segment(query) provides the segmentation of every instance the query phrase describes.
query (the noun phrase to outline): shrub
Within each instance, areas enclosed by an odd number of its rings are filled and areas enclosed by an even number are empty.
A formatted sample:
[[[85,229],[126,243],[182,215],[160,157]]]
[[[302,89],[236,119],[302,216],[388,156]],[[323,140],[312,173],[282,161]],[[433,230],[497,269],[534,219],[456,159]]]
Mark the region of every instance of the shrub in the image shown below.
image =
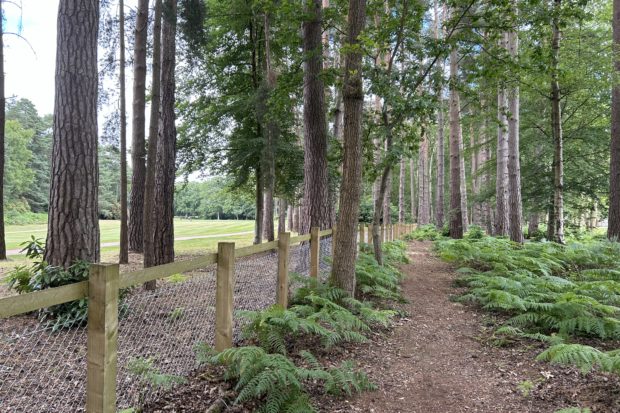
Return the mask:
[[[443,237],[443,233],[439,230],[432,224],[427,224],[429,225],[424,225],[416,228],[413,232],[405,236],[405,240],[411,241],[412,240],[416,240],[420,241],[427,240],[434,241],[439,239]]]

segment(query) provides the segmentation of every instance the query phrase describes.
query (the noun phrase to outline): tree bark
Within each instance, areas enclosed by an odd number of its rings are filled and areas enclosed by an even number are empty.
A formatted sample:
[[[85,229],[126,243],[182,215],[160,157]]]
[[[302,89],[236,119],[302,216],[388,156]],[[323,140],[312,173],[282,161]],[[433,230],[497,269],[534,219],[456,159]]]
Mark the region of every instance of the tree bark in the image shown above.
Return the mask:
[[[288,206],[288,210],[287,214],[288,218],[288,230],[289,232],[293,232],[294,230],[294,223],[293,216],[294,206],[289,204]]]
[[[263,176],[260,167],[256,167],[256,186],[255,190],[256,194],[255,217],[255,231],[253,244],[258,244],[262,243],[263,235],[264,204],[263,185]]]
[[[443,88],[443,84],[440,84],[436,91],[438,99],[437,116],[437,159],[435,209],[436,226],[441,229],[444,225],[444,206],[445,202],[444,198],[445,186],[445,153],[444,134]],[[439,2],[436,0],[434,2],[434,36],[437,41],[440,37],[440,29]],[[439,72],[443,74],[444,70],[443,58],[439,65]]]
[[[469,222],[468,215],[468,205],[467,188],[466,177],[465,158],[464,139],[463,141],[462,126],[461,128],[461,133],[459,133],[459,141],[460,163],[460,180],[461,202],[461,208],[463,231],[465,233],[468,229]]]
[[[538,231],[539,223],[539,215],[537,212],[533,212],[529,214],[528,231],[528,238],[531,238],[534,233]]]
[[[415,165],[414,167],[415,162],[412,157],[409,161],[409,168],[410,190],[410,200],[411,218],[412,222],[417,222],[416,202],[415,195]]]
[[[350,0],[348,18],[348,33],[347,42],[350,49],[355,51],[348,52],[345,59],[345,75],[343,88],[344,112],[344,135],[343,172],[340,196],[340,206],[337,223],[338,233],[334,248],[334,253],[331,280],[332,284],[343,289],[353,296],[355,292],[356,281],[355,274],[355,263],[357,255],[357,228],[362,187],[362,124],[363,106],[362,53],[352,46],[358,45],[358,37],[364,26],[366,14],[366,0]]]
[[[155,170],[157,154],[158,138],[159,113],[161,94],[161,30],[162,8],[162,0],[155,0],[155,4],[153,28],[153,56],[150,117],[149,126],[149,140],[145,184],[143,212],[143,246],[142,251],[153,251],[154,247],[153,244],[154,240],[151,235],[153,231],[154,190],[155,182]],[[145,284],[146,289],[154,289],[156,285],[154,281]],[[147,266],[146,259],[143,266]]]
[[[98,92],[97,41],[99,18],[99,0],[60,0],[57,23],[57,49],[56,56],[52,170],[47,238],[44,259],[48,264],[67,268],[77,260],[97,262],[100,254],[98,212],[98,147],[97,96]]]
[[[4,180],[5,158],[5,134],[6,112],[5,84],[4,63],[4,28],[2,22],[4,22],[4,11],[2,3],[0,1],[0,260],[7,260],[5,235],[4,214]]]
[[[129,250],[136,252],[143,252],[144,242],[144,202],[146,186],[146,172],[145,157],[146,153],[145,140],[145,95],[147,70],[146,65],[148,26],[149,0],[138,0],[135,31],[133,64],[134,66],[132,116],[132,147],[131,151],[132,163],[132,180],[129,210]]]
[[[502,236],[508,235],[509,225],[508,185],[508,140],[507,131],[508,133],[507,114],[508,111],[505,86],[501,84],[498,90],[498,137],[496,157],[496,205],[495,228],[495,235]],[[506,42],[502,39],[502,48]]]
[[[422,140],[419,151],[418,176],[418,218],[417,220],[419,225],[426,225],[430,223],[430,193],[429,154],[429,140],[424,126],[422,129]]]
[[[304,69],[304,86],[303,90],[304,102],[304,193],[302,205],[301,233],[309,233],[311,227],[319,227],[325,230],[329,225],[329,215],[330,205],[329,201],[327,147],[328,143],[325,104],[325,88],[321,78],[322,66],[322,11],[321,0],[308,0],[306,4],[306,13],[307,17],[302,26],[303,35]]]
[[[522,224],[521,174],[520,167],[520,150],[519,145],[520,135],[520,115],[519,117],[520,105],[519,86],[516,84],[510,88],[508,95],[508,106],[510,115],[508,121],[509,128],[508,133],[508,166],[509,178],[508,183],[509,195],[508,199],[509,203],[509,229],[510,239],[515,242],[524,243]],[[518,56],[518,34],[513,31],[508,33],[508,50],[513,60],[517,62]]]
[[[153,217],[157,217],[151,222],[151,233],[147,235],[153,239],[152,250],[144,252],[144,267],[156,266],[174,261],[174,231],[173,224],[174,210],[173,206],[174,196],[176,132],[175,121],[175,70],[176,38],[176,16],[177,4],[176,0],[164,0],[163,7],[162,41],[161,50],[161,98],[157,148],[155,167],[155,179],[153,203]]]
[[[120,207],[121,211],[120,218],[120,237],[119,264],[127,264],[129,261],[128,229],[127,180],[127,161],[126,157],[127,153],[126,142],[126,99],[125,76],[125,33],[124,0],[119,0],[119,22],[120,44],[120,69],[119,78],[120,100],[120,192]]]
[[[406,162],[403,156],[399,164],[399,223],[405,223],[405,193],[406,181],[405,183],[406,177]]]
[[[608,238],[616,241],[620,241],[620,84],[618,84],[618,75],[620,72],[620,59],[618,53],[620,53],[620,0],[614,0],[613,5],[613,34],[614,58],[614,81],[612,91],[611,135],[610,156],[610,193],[609,208],[608,231]]]
[[[552,22],[552,40],[551,47],[552,51],[551,68],[551,118],[552,134],[554,142],[554,160],[553,164],[554,180],[554,201],[553,206],[554,224],[553,241],[564,245],[564,223],[563,186],[564,176],[563,153],[563,137],[561,119],[561,98],[559,82],[559,63],[561,34],[558,14],[561,7],[561,0],[554,0],[554,6],[555,12]]]
[[[278,233],[281,233],[286,232],[287,206],[287,202],[285,199],[281,198],[280,197],[278,207],[279,211],[278,218]]]
[[[386,187],[383,193],[383,204],[382,208],[383,216],[383,224],[388,225],[392,223],[391,216],[391,204],[392,182],[392,171],[390,167],[387,179]]]
[[[450,235],[452,238],[459,239],[463,237],[463,225],[461,195],[461,180],[460,175],[461,163],[460,159],[461,155],[459,146],[460,136],[462,135],[460,117],[460,99],[458,90],[456,87],[458,72],[458,55],[456,46],[453,46],[450,56],[450,139],[450,186],[451,190],[450,201]]]

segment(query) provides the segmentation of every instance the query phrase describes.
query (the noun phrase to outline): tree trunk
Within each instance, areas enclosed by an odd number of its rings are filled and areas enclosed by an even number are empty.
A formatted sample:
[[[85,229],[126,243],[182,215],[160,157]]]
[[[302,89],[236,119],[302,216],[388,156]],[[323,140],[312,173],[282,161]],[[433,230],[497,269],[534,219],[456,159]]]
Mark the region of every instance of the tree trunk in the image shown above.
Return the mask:
[[[554,226],[553,241],[564,245],[564,226],[563,185],[564,176],[563,153],[563,139],[561,119],[561,98],[559,82],[559,58],[561,34],[559,18],[556,14],[552,21],[552,33],[551,86],[551,118],[552,134],[554,142],[554,162],[553,166],[554,176]],[[561,0],[554,0],[554,8],[558,14],[561,7]]]
[[[293,213],[294,209],[293,205],[288,205],[288,210],[287,214],[288,218],[288,230],[289,232],[293,232],[294,230],[294,226]]]
[[[412,157],[409,161],[409,167],[410,189],[410,200],[411,218],[412,222],[417,222],[416,200],[415,197],[415,168],[414,166],[415,162]]]
[[[463,139],[462,128],[459,134],[459,141],[460,163],[460,175],[459,173],[460,180],[461,202],[461,210],[462,218],[463,232],[467,231],[469,223],[468,214],[468,209],[467,187],[466,180],[465,157],[464,143]]]
[[[162,0],[155,0],[155,4],[153,28],[153,60],[152,71],[151,102],[149,126],[149,135],[143,210],[143,246],[142,251],[154,251],[152,232],[153,234],[153,220],[155,185],[155,173],[158,143],[159,110],[161,101],[161,31],[162,9]],[[144,284],[145,289],[152,290],[156,288],[156,281],[150,281]],[[148,265],[155,265],[147,262],[145,253],[144,268]]]
[[[174,232],[173,223],[174,211],[173,206],[174,196],[176,129],[175,124],[175,64],[176,42],[176,0],[165,0],[163,4],[163,17],[161,55],[161,100],[156,161],[155,166],[155,179],[153,203],[153,216],[157,218],[152,221],[150,237],[153,239],[152,250],[144,252],[144,267],[156,266],[174,261]]]
[[[522,226],[522,213],[521,182],[519,136],[520,132],[519,128],[520,116],[519,117],[520,105],[519,86],[516,84],[510,88],[508,95],[508,105],[510,115],[508,121],[509,126],[508,135],[508,163],[509,179],[508,183],[509,195],[509,227],[510,239],[515,242],[523,243],[524,241]],[[508,49],[511,56],[514,61],[518,61],[518,34],[513,31],[508,33]]]
[[[507,105],[505,88],[503,84],[499,87],[498,94],[498,137],[496,157],[497,161],[496,166],[496,198],[495,235],[502,236],[508,235],[509,225],[508,185],[508,157],[507,114],[508,110]],[[505,45],[504,40],[501,46]]]
[[[5,158],[5,134],[6,112],[5,84],[4,63],[4,32],[2,22],[4,22],[4,12],[2,2],[0,2],[0,260],[7,260],[5,235],[4,214],[4,180]]]
[[[98,144],[97,99],[98,90],[97,41],[99,18],[99,0],[60,0],[58,12],[53,138],[52,167],[47,239],[44,259],[48,264],[67,268],[77,260],[97,262],[100,254],[98,212]]]
[[[405,223],[405,191],[406,181],[405,183],[406,177],[406,162],[403,156],[400,161],[399,168],[399,223]]]
[[[392,171],[390,167],[387,179],[386,187],[383,193],[383,204],[382,208],[383,216],[382,220],[384,225],[388,225],[391,224],[391,204],[392,182]],[[387,154],[387,149],[386,152]]]
[[[539,223],[539,214],[536,212],[532,212],[529,217],[528,228],[528,238],[531,238],[533,234],[537,232],[538,231]]]
[[[278,233],[281,233],[286,232],[286,228],[287,208],[287,203],[286,199],[280,198],[278,207],[279,211],[278,218]]]
[[[126,132],[126,101],[125,78],[125,35],[124,0],[119,0],[119,22],[120,44],[120,71],[119,78],[120,100],[120,158],[120,206],[121,210],[120,217],[120,239],[119,264],[127,264],[129,261],[128,249],[129,251],[128,240],[128,224],[127,185]]]
[[[613,84],[612,93],[611,135],[610,156],[610,193],[609,208],[608,231],[608,238],[616,241],[620,241],[620,86],[616,80]],[[620,59],[618,54],[620,51],[620,0],[614,0],[613,5],[613,33],[614,59],[615,79],[620,71]]]
[[[480,190],[478,175],[479,151],[477,147],[476,137],[474,132],[473,121],[470,124],[470,140],[471,160],[471,171],[472,193],[474,198],[474,202],[472,202],[471,211],[471,224],[476,225],[480,224],[479,203],[477,200]]]
[[[417,220],[419,225],[426,225],[430,223],[430,193],[429,154],[429,140],[425,129],[423,126],[422,133],[422,142],[419,151],[418,176],[418,218]]]
[[[256,186],[255,193],[256,191],[255,222],[255,231],[253,244],[258,244],[262,243],[263,231],[264,204],[263,187],[263,176],[260,167],[256,167]]]
[[[361,49],[356,52],[348,51],[345,60],[345,76],[343,88],[344,112],[344,137],[343,172],[340,196],[340,206],[337,223],[338,233],[334,248],[331,283],[338,287],[343,289],[353,296],[355,292],[356,281],[355,274],[355,264],[357,253],[357,228],[362,187],[362,125],[363,105],[362,58]],[[347,42],[350,50],[358,50],[351,46],[358,45],[358,37],[364,26],[366,14],[366,0],[350,0],[348,18],[348,35]]]
[[[146,171],[145,158],[146,153],[145,142],[145,94],[147,69],[146,68],[146,50],[148,31],[149,0],[138,0],[135,31],[133,64],[134,68],[133,88],[132,147],[131,151],[132,161],[132,179],[129,216],[129,250],[137,252],[143,252],[144,242],[144,207]]]
[[[266,73],[265,109],[264,118],[267,118],[263,129],[265,136],[265,143],[263,153],[263,163],[262,167],[264,188],[263,193],[264,200],[263,223],[263,238],[269,242],[275,240],[274,227],[274,204],[275,182],[275,148],[277,144],[278,130],[278,125],[274,122],[269,114],[269,101],[272,92],[276,86],[276,74],[272,66],[271,60],[270,27],[269,13],[265,13],[264,18],[265,69]]]
[[[437,165],[436,178],[435,215],[437,228],[442,228],[444,224],[444,208],[445,164],[444,130],[443,93],[443,86],[441,83],[436,90],[438,98],[437,115]],[[436,0],[434,2],[434,38],[439,41],[440,23],[439,8],[438,6],[439,2]],[[443,58],[439,65],[439,72],[443,74],[444,71]]]
[[[450,116],[450,186],[451,190],[450,203],[450,235],[452,238],[459,239],[463,237],[463,219],[461,197],[461,184],[460,171],[461,167],[459,142],[463,139],[461,137],[460,108],[460,99],[458,90],[456,84],[458,73],[458,54],[455,46],[453,46],[450,56]]]
[[[329,213],[330,205],[329,201],[327,147],[328,143],[325,104],[325,88],[321,77],[322,69],[322,43],[321,39],[322,27],[322,13],[321,0],[308,0],[306,4],[306,11],[307,17],[302,26],[303,35],[304,69],[304,86],[303,90],[304,100],[304,194],[302,206],[301,233],[309,233],[311,227],[319,227],[325,230],[329,225]]]

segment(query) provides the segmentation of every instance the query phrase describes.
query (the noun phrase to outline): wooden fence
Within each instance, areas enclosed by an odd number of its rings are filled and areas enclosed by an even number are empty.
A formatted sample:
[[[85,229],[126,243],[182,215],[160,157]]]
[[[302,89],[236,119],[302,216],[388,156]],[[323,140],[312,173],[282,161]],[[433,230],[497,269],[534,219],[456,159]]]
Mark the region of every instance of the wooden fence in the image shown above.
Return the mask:
[[[116,390],[119,290],[128,288],[176,274],[199,269],[216,264],[215,347],[217,352],[233,346],[233,296],[236,259],[277,249],[278,257],[276,295],[276,302],[286,308],[288,302],[290,246],[310,241],[310,277],[319,277],[319,254],[320,238],[331,235],[336,236],[336,229],[321,230],[312,227],[310,234],[291,237],[291,233],[280,233],[279,240],[235,249],[235,243],[219,242],[217,253],[209,253],[196,258],[120,274],[118,264],[91,264],[89,280],[68,285],[20,295],[0,298],[0,319],[31,312],[41,309],[85,298],[89,299],[87,331],[87,362],[86,409],[88,413],[111,413],[116,411]],[[387,241],[397,239],[414,228],[412,224],[398,224],[380,227],[381,239]],[[372,226],[360,225],[359,238],[360,244],[367,240],[372,243]]]

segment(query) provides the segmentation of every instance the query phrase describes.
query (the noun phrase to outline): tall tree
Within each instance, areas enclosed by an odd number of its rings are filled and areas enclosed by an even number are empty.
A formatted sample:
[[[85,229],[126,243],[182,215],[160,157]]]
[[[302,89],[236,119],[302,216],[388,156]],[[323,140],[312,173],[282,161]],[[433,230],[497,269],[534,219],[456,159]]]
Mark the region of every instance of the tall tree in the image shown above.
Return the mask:
[[[508,180],[509,228],[510,239],[515,242],[523,243],[524,241],[522,226],[523,225],[522,214],[520,158],[519,136],[520,128],[519,122],[520,118],[519,114],[520,108],[519,86],[516,83],[509,88],[508,95],[508,107],[509,111],[508,126],[508,168],[509,176]],[[518,35],[516,31],[511,31],[507,34],[508,50],[513,61],[517,63],[518,57]]]
[[[610,161],[610,196],[608,228],[608,237],[613,240],[620,241],[620,84],[618,83],[620,70],[620,0],[613,0],[613,17],[612,21],[613,27],[614,65],[614,80],[612,92],[611,132]]]
[[[4,62],[4,32],[3,28],[4,16],[3,4],[0,0],[0,260],[6,260],[6,245],[5,238],[4,215],[4,191],[5,169],[5,134],[6,112],[5,85]]]
[[[410,191],[410,209],[411,217],[414,222],[417,222],[416,204],[415,193],[415,161],[412,157],[409,161],[409,169]]]
[[[162,43],[161,48],[161,97],[156,160],[155,165],[155,176],[152,215],[158,218],[151,222],[151,231],[147,236],[152,237],[152,250],[144,252],[144,267],[160,265],[174,261],[174,236],[173,221],[174,211],[173,207],[174,195],[176,134],[175,119],[175,69],[177,6],[177,0],[164,0],[163,5]]]
[[[553,202],[553,241],[564,244],[564,177],[563,140],[561,105],[561,94],[559,82],[561,29],[560,28],[560,15],[562,4],[561,0],[554,0],[554,5],[552,13],[551,68],[551,128],[554,145],[553,170],[554,195]]]
[[[120,101],[120,165],[120,238],[119,264],[125,264],[129,262],[128,249],[129,251],[128,238],[128,220],[127,189],[126,128],[126,105],[125,72],[125,25],[124,0],[119,0],[119,20],[120,52],[119,79]]]
[[[329,224],[329,214],[328,169],[327,150],[328,142],[325,103],[325,87],[321,76],[322,70],[322,4],[321,0],[307,0],[306,5],[306,18],[302,24],[304,61],[303,113],[304,127],[304,189],[302,207],[301,232],[308,233],[311,227],[317,227],[326,228]]]
[[[146,173],[145,157],[146,153],[145,140],[145,95],[147,70],[146,65],[148,26],[149,0],[138,0],[137,12],[134,31],[133,82],[132,115],[132,146],[131,150],[132,160],[132,183],[131,187],[129,221],[129,250],[142,253],[144,244],[144,205],[145,193],[147,186],[145,185]]]
[[[443,81],[436,87],[436,93],[438,101],[437,110],[437,159],[436,184],[435,209],[436,224],[438,228],[442,228],[444,224],[444,212],[445,172],[445,154],[444,131],[444,114]],[[440,38],[440,30],[439,1],[434,0],[434,37],[437,42]],[[444,69],[443,58],[439,65],[439,73],[443,75]]]
[[[399,192],[398,205],[399,209],[398,222],[402,224],[405,222],[405,198],[406,176],[406,161],[404,157],[401,157],[399,164]]]
[[[508,121],[507,117],[508,113],[508,105],[504,81],[500,80],[497,97],[498,123],[496,162],[496,203],[495,226],[495,235],[503,236],[508,235],[509,225],[508,182]],[[502,34],[500,42],[500,49],[506,49],[506,35]]]
[[[98,155],[97,93],[98,85],[97,50],[97,39],[99,20],[99,0],[60,0],[57,23],[57,38],[52,166],[47,238],[44,259],[51,265],[67,267],[79,260],[94,262],[99,260],[100,246],[97,208],[98,202]]]
[[[461,166],[459,141],[462,141],[462,136],[460,116],[460,98],[457,86],[459,65],[457,45],[453,44],[450,54],[450,110],[449,114],[450,120],[450,211],[450,237],[459,239],[463,237],[463,218],[461,198],[461,181],[460,172]]]
[[[422,126],[422,140],[419,151],[418,176],[418,218],[417,220],[419,225],[426,225],[430,223],[431,219],[430,212],[431,204],[430,193],[429,146],[430,144],[427,132],[424,126]]]
[[[146,171],[143,216],[143,229],[144,233],[143,242],[143,251],[153,251],[154,247],[153,243],[154,239],[151,235],[153,232],[153,211],[155,187],[155,171],[157,154],[158,140],[159,113],[161,94],[160,95],[161,80],[161,31],[162,9],[162,0],[155,0],[154,10],[153,31],[153,58],[151,92],[151,103],[149,125],[149,141]],[[155,281],[148,282],[146,287],[151,289],[155,288]],[[147,265],[146,258],[143,265]]]
[[[354,295],[356,282],[355,275],[355,266],[357,247],[357,225],[362,187],[361,183],[362,173],[362,120],[364,96],[363,92],[362,69],[362,51],[359,45],[359,35],[364,28],[366,16],[366,0],[349,0],[347,51],[345,59],[345,74],[342,94],[344,103],[344,145],[343,174],[340,195],[340,206],[337,223],[338,227],[338,234],[334,248],[334,254],[331,281],[334,285]]]

